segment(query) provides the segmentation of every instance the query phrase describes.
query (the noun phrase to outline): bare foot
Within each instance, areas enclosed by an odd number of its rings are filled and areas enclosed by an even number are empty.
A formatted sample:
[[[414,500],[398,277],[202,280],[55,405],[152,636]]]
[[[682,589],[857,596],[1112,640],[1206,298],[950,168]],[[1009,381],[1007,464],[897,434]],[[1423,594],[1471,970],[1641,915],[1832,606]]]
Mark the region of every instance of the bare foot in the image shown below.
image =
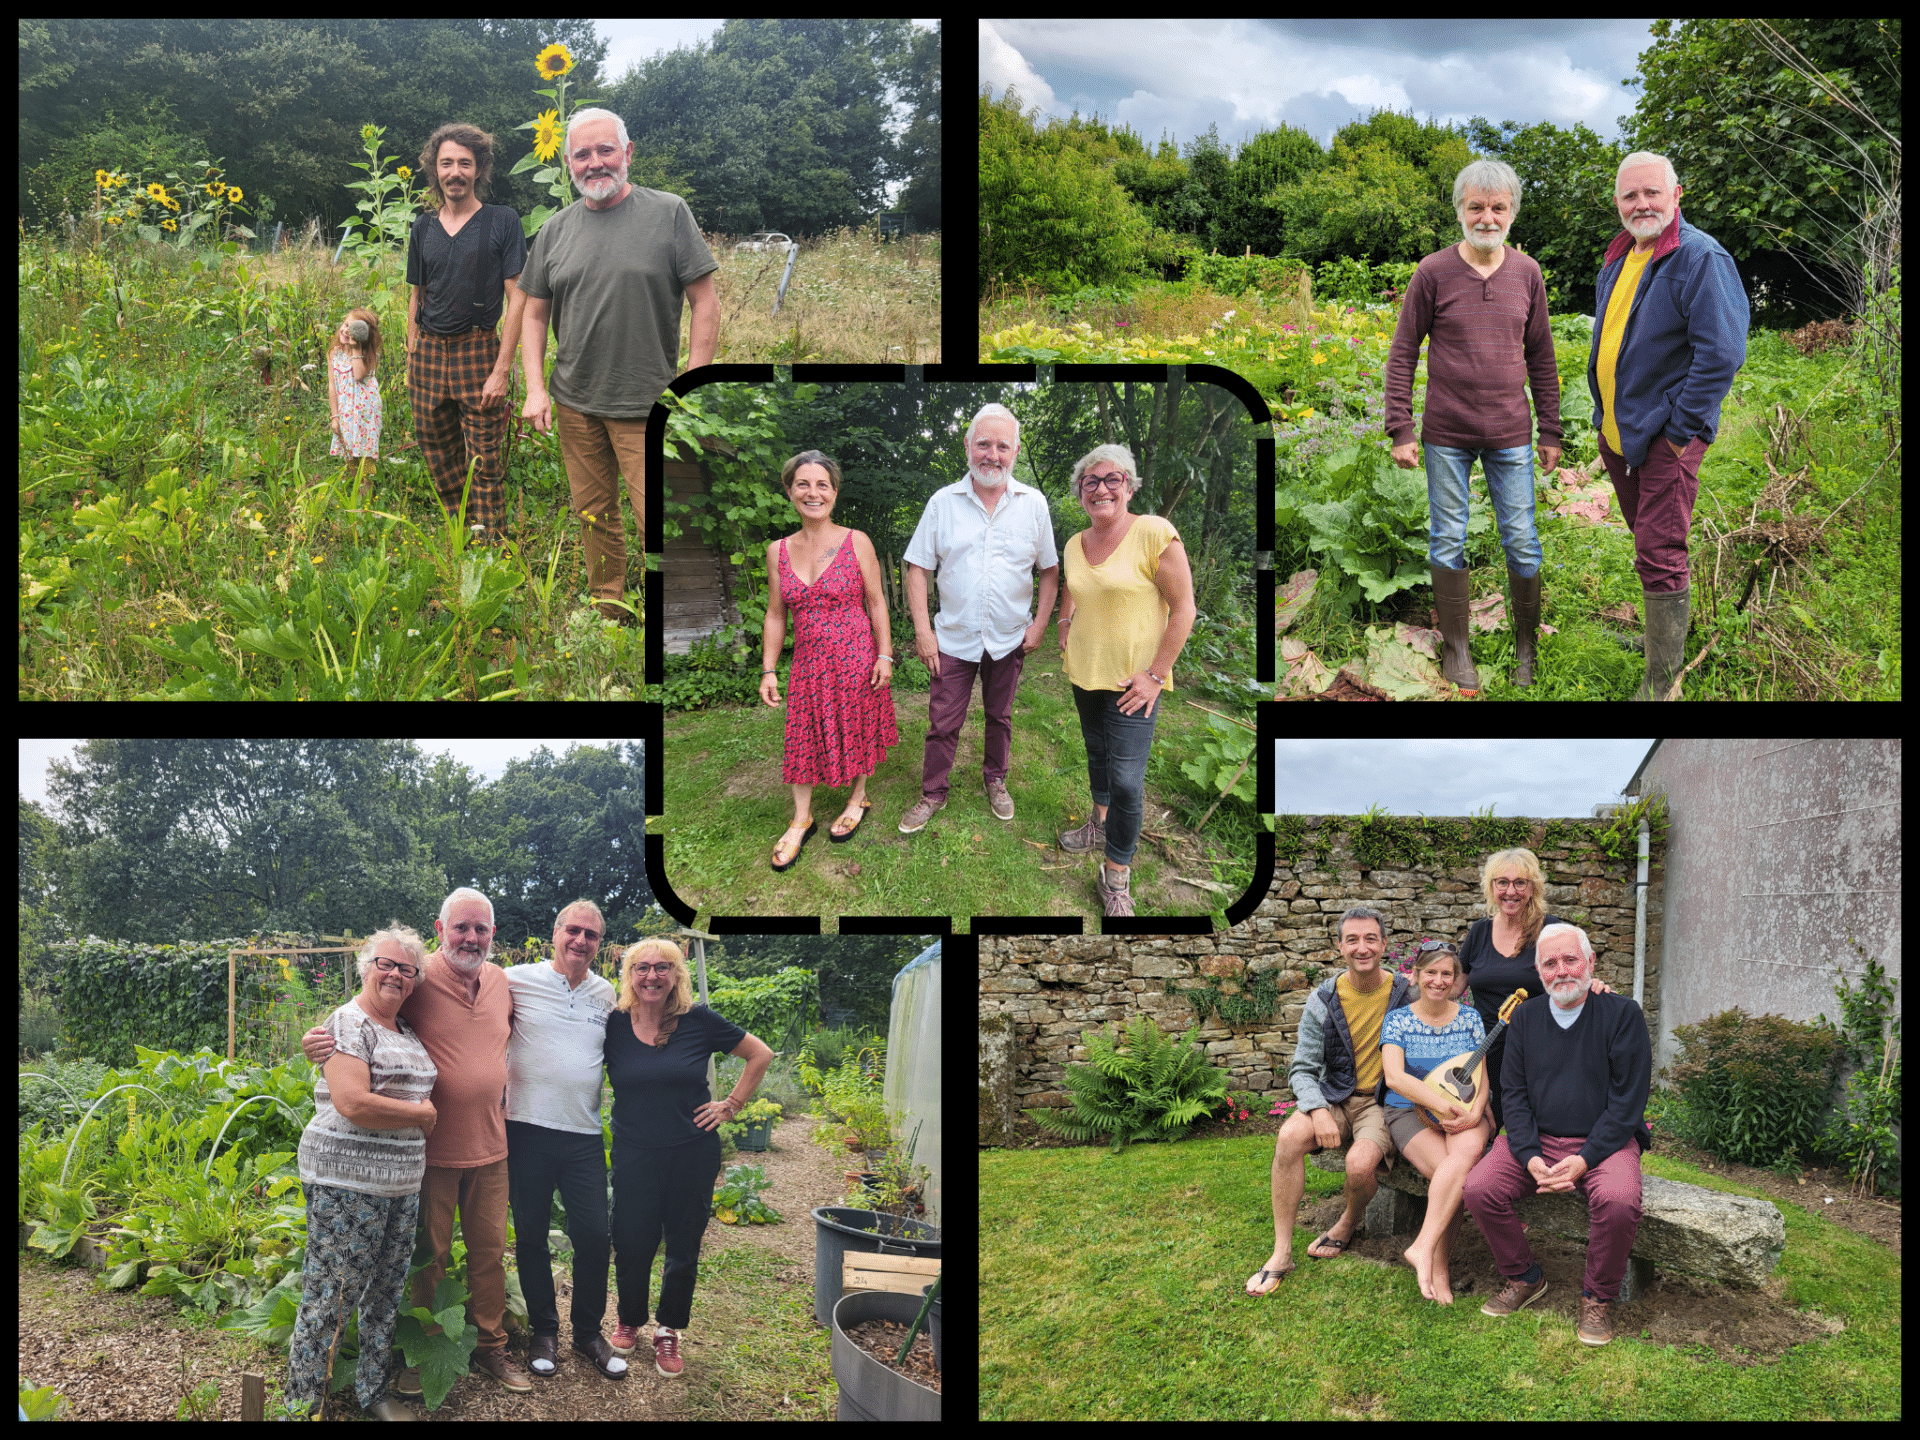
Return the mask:
[[[1249,1277],[1245,1287],[1249,1295],[1261,1295],[1270,1293],[1279,1285],[1285,1274],[1294,1268],[1289,1256],[1276,1252],[1269,1259],[1260,1271]]]
[[[1432,1297],[1438,1304],[1451,1305],[1454,1299],[1451,1289],[1447,1263],[1445,1257],[1439,1257],[1432,1267]]]
[[[1351,1240],[1358,1222],[1348,1222],[1344,1214],[1340,1219],[1308,1247],[1308,1255],[1314,1258],[1333,1258],[1345,1253],[1345,1243]],[[1340,1246],[1323,1246],[1323,1240],[1343,1242]]]
[[[1432,1249],[1421,1249],[1417,1244],[1403,1251],[1403,1258],[1415,1269],[1423,1296],[1431,1300],[1436,1298],[1434,1278],[1434,1259]]]

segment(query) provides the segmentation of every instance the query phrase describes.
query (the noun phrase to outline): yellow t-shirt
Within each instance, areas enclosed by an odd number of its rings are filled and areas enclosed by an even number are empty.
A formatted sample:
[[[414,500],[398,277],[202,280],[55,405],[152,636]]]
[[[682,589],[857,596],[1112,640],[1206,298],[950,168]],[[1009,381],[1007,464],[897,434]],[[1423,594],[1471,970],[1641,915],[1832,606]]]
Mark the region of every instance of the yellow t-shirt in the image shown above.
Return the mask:
[[[1383,1064],[1379,1040],[1392,988],[1390,971],[1386,980],[1370,992],[1361,992],[1350,983],[1348,975],[1343,973],[1337,981],[1336,986],[1355,1046],[1356,1095],[1373,1095],[1383,1079]]]
[[[1602,327],[1596,364],[1596,375],[1603,402],[1603,436],[1615,454],[1623,454],[1623,444],[1617,427],[1615,399],[1615,368],[1632,302],[1652,251],[1640,254],[1630,249],[1625,257],[1621,273],[1612,291]]]
[[[1149,669],[1164,636],[1171,609],[1155,585],[1160,558],[1169,544],[1179,541],[1177,530],[1163,516],[1139,515],[1113,553],[1098,566],[1089,565],[1083,547],[1084,531],[1071,537],[1064,548],[1066,583],[1075,605],[1066,648],[1066,672],[1071,683],[1083,690],[1125,690],[1130,675]],[[1164,677],[1172,689],[1171,674]]]

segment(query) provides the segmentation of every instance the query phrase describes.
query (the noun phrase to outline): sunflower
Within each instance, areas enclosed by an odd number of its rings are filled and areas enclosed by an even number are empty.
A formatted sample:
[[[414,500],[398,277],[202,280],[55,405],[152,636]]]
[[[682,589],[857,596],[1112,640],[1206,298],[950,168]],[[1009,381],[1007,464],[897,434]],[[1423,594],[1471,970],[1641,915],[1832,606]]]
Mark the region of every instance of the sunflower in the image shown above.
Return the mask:
[[[556,42],[541,52],[536,61],[536,66],[543,79],[552,80],[569,73],[572,68],[572,62],[570,54],[564,46]]]
[[[536,157],[543,162],[552,160],[561,148],[562,137],[557,110],[550,110],[537,117],[534,140]]]

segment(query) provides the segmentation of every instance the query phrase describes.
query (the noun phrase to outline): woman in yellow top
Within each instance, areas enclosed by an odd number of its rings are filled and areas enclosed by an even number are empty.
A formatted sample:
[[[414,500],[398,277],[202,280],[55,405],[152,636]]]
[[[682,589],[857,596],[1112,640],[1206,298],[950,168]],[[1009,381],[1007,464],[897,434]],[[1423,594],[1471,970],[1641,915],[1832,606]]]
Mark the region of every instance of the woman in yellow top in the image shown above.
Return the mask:
[[[1075,853],[1104,850],[1097,886],[1107,916],[1133,915],[1129,870],[1144,816],[1144,783],[1157,703],[1196,618],[1190,566],[1177,530],[1163,517],[1130,513],[1128,503],[1140,484],[1134,459],[1126,446],[1108,444],[1088,452],[1073,468],[1073,489],[1091,524],[1064,546],[1065,592],[1057,628],[1088,754],[1094,816],[1086,825],[1059,835],[1062,848]]]

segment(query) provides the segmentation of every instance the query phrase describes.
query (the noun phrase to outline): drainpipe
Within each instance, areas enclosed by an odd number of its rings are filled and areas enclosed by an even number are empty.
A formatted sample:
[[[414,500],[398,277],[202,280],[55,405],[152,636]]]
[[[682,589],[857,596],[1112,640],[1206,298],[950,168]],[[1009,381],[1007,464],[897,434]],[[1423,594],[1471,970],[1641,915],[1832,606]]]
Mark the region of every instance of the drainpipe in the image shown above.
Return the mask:
[[[1636,888],[1636,940],[1633,999],[1644,1010],[1644,987],[1647,898],[1646,894],[1649,863],[1649,827],[1644,815],[1639,824],[1639,852]]]

